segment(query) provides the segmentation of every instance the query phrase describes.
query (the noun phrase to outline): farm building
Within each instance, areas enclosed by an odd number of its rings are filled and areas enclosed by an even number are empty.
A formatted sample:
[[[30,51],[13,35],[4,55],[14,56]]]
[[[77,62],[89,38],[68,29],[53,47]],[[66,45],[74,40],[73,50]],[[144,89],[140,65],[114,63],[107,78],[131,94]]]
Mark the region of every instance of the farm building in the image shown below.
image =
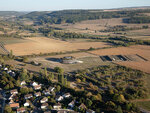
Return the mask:
[[[79,63],[83,63],[83,61],[80,61],[75,58],[76,57],[70,56],[65,57],[61,58],[62,63],[67,64],[72,64]]]

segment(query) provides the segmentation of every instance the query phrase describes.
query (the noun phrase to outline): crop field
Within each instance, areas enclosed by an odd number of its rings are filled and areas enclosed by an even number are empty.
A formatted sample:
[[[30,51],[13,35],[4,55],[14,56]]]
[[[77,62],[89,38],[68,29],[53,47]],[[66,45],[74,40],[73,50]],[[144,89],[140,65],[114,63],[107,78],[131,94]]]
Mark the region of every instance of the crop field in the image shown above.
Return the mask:
[[[27,55],[43,53],[60,52],[70,51],[74,50],[78,50],[89,49],[90,47],[97,48],[108,47],[112,46],[106,43],[100,42],[72,42],[72,43],[70,42],[58,40],[42,37],[34,37],[32,38],[27,38],[25,41],[25,42],[13,44],[7,44],[5,45],[6,49],[10,51],[11,50],[12,50],[14,54],[18,56],[23,55]]]
[[[114,18],[110,19],[106,19],[90,20],[84,21],[73,24],[65,24],[67,23],[58,25],[51,25],[56,27],[63,28],[67,33],[67,31],[70,32],[83,33],[87,34],[102,35],[114,35],[113,32],[98,32],[101,30],[108,29],[106,28],[111,27],[119,25],[124,25],[130,28],[130,27],[134,28],[135,27],[141,27],[145,25],[149,25],[150,27],[150,24],[130,24],[124,23],[122,22],[122,18]],[[125,34],[126,32],[128,37],[129,36],[130,38],[134,37],[132,38],[142,39],[142,37],[138,37],[139,32],[141,33],[140,36],[146,37],[144,36],[149,36],[149,29],[140,29],[142,30],[138,30],[134,31],[136,30],[126,31]],[[144,34],[147,33],[148,35]],[[124,34],[124,30],[123,32]]]
[[[114,48],[99,50],[91,51],[90,53],[101,56],[110,55],[125,55],[130,56],[128,55],[133,55],[132,58],[135,59],[135,60],[123,62],[114,62],[120,65],[122,65],[133,68],[141,70],[145,72],[146,72],[150,73],[149,66],[150,68],[150,46],[135,45],[137,46],[124,47]],[[144,59],[146,60],[141,60]]]

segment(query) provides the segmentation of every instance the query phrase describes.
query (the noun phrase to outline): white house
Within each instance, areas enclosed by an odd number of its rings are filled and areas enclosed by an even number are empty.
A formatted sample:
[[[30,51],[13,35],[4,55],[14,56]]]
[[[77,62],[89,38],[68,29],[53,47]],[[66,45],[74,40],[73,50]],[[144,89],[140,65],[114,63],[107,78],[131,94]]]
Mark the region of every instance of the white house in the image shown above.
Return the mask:
[[[32,94],[28,94],[24,96],[26,97],[25,98],[26,100],[32,98],[34,96]]]
[[[41,96],[41,92],[38,92],[34,94],[37,98],[38,97]]]
[[[7,70],[7,72],[8,74],[12,72],[11,70]]]
[[[41,109],[45,109],[48,108],[48,103],[44,103],[41,105]]]
[[[30,106],[29,100],[28,102],[27,100],[24,104],[24,107],[26,107]]]
[[[62,96],[57,96],[56,98],[56,102],[57,100],[58,102],[63,100],[65,98]]]
[[[70,93],[66,93],[62,96],[65,98],[67,98],[71,97],[71,94]]]
[[[67,105],[72,108],[75,106],[75,101],[74,100],[72,101]]]
[[[18,93],[17,89],[14,89],[9,92],[13,95],[18,94]]]
[[[15,95],[10,95],[8,99],[8,100],[12,100],[14,96]]]
[[[31,82],[31,86],[33,86],[33,87],[38,85],[38,83],[36,82]]]
[[[49,90],[45,90],[43,91],[44,95],[48,96],[49,94],[50,96],[50,91]]]
[[[34,90],[38,90],[41,89],[41,85],[36,85],[35,87],[34,85]]]
[[[5,66],[4,71],[7,71],[9,69],[6,67]]]
[[[56,109],[61,109],[61,105],[62,104],[58,103],[54,105],[53,108]]]
[[[95,111],[88,109],[87,108],[86,113],[95,113]]]
[[[56,87],[51,87],[51,86],[48,88],[50,92],[54,92],[55,88]]]
[[[39,101],[42,103],[45,103],[49,100],[47,99],[49,98],[45,97]]]
[[[22,85],[26,85],[26,83],[27,82],[23,81],[19,84],[22,86]]]

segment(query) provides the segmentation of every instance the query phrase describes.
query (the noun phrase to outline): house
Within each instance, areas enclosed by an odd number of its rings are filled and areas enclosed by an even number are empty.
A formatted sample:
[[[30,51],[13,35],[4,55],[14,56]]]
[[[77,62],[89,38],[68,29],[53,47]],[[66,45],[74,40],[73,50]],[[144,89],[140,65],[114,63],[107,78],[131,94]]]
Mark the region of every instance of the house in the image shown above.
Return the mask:
[[[11,70],[7,70],[7,72],[8,74],[12,72]]]
[[[26,112],[26,109],[22,107],[17,109],[17,113],[22,113]]]
[[[41,105],[41,109],[47,109],[48,107],[48,103],[44,103]]]
[[[46,111],[43,113],[51,113],[51,111]]]
[[[48,96],[49,94],[50,96],[50,91],[49,90],[45,90],[43,91],[44,95]]]
[[[31,82],[31,86],[33,86],[33,87],[38,85],[38,83],[36,82]]]
[[[95,113],[95,111],[88,109],[87,108],[86,113]]]
[[[87,108],[83,103],[77,108],[82,109],[86,109]]]
[[[17,89],[13,89],[15,90],[11,90],[10,93],[13,95],[18,94],[18,93]]]
[[[5,66],[4,71],[7,71],[9,69],[6,67]]]
[[[51,87],[51,86],[47,89],[51,92],[54,92],[55,88],[56,87]]]
[[[58,102],[63,100],[64,99],[63,96],[57,96],[56,98],[56,102],[57,100]]]
[[[75,101],[74,100],[72,101],[67,105],[72,108],[75,106]]]
[[[22,86],[22,85],[26,85],[26,83],[27,82],[23,81],[19,84]]]
[[[9,103],[10,104],[14,103],[13,99],[12,101],[11,99]]]
[[[55,111],[58,113],[79,113],[72,110],[68,109],[60,109]]]
[[[36,85],[35,87],[34,85],[34,90],[38,90],[41,89],[41,85]]]
[[[10,96],[6,99],[11,100],[13,99],[15,95],[8,95]]]
[[[26,107],[30,106],[30,102],[28,100],[24,103],[24,107]]]
[[[70,93],[66,93],[62,96],[65,98],[67,98],[71,97],[71,94]]]
[[[54,105],[53,108],[56,109],[61,109],[61,105],[62,104],[58,103]]]
[[[9,104],[11,108],[19,108],[19,103],[12,103],[10,104]]]
[[[34,96],[32,94],[28,94],[24,96],[26,97],[25,98],[26,100],[32,98]]]
[[[34,94],[37,98],[38,97],[41,96],[41,92],[38,92]]]
[[[45,97],[39,101],[42,103],[45,103],[49,100],[47,99],[49,98]]]

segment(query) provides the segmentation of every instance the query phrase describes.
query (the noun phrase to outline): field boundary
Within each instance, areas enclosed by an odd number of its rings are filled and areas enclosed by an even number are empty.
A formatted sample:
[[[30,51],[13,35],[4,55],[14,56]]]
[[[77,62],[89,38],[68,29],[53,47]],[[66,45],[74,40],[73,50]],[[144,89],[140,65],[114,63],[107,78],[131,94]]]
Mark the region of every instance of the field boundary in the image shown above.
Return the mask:
[[[9,54],[9,52],[5,47],[3,42],[0,42],[0,50],[1,48],[3,52],[7,54]]]

